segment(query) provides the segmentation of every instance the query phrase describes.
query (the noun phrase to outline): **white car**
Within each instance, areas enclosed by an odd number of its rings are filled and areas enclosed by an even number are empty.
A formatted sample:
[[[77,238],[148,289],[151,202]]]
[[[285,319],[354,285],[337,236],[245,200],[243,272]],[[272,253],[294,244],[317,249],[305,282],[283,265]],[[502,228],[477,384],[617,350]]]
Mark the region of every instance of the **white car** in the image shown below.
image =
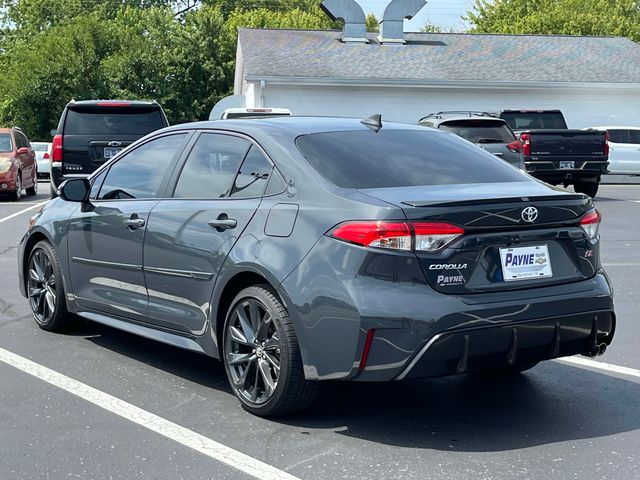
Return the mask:
[[[37,173],[38,179],[44,178],[48,179],[50,176],[50,164],[51,148],[52,144],[47,142],[32,142],[31,145],[34,150],[36,155],[37,167]]]
[[[601,126],[590,128],[599,131],[607,131],[609,135],[609,164],[608,169],[611,174],[624,175],[640,175],[640,127],[618,126]]]

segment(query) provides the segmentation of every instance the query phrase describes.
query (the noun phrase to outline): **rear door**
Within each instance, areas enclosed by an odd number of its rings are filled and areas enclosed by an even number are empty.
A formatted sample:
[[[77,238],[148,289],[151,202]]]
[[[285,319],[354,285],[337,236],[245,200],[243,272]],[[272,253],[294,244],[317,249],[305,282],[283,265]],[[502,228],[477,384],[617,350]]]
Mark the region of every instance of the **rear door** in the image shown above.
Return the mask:
[[[114,106],[109,102],[98,102],[94,105],[70,105],[65,116],[63,127],[63,174],[90,174],[108,160],[116,155],[123,149],[147,134],[166,126],[166,121],[161,110],[157,105],[142,106],[134,106],[126,104]]]
[[[35,154],[26,136],[21,131],[16,131],[15,134],[17,146],[18,148],[28,148],[28,153],[18,155],[20,159],[22,178],[22,183],[23,187],[30,187],[37,182],[36,173],[37,166],[36,165]]]
[[[640,175],[640,129],[608,129],[610,150],[609,153],[609,171],[613,174],[633,174]]]
[[[70,278],[74,294],[79,304],[91,309],[144,321],[148,299],[142,267],[143,244],[148,222],[149,213],[163,194],[175,162],[190,134],[182,132],[155,138],[124,155],[104,173],[100,174],[93,184],[91,206],[79,206],[69,221],[68,242]]]
[[[149,295],[148,320],[159,326],[195,335],[203,334],[210,312],[210,301],[216,277],[227,256],[255,214],[272,170],[272,165],[261,149],[246,138],[227,134],[202,132],[178,173],[170,198],[161,200],[151,212],[144,247],[144,272]]]

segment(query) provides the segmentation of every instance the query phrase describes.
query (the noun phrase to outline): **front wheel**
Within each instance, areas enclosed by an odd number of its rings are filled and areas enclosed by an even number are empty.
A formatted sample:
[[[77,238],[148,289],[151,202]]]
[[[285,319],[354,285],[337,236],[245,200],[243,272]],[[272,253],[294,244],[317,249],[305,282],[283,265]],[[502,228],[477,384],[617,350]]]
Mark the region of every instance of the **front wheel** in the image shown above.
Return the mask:
[[[22,175],[18,174],[15,181],[16,188],[14,192],[12,192],[11,196],[11,200],[16,201],[20,201],[22,197],[22,181],[21,176]]]
[[[317,393],[317,383],[308,381],[304,377],[301,355],[294,329],[286,310],[269,285],[257,285],[242,290],[233,301],[227,315],[224,327],[222,355],[226,371],[232,388],[245,410],[260,416],[273,416],[286,414],[304,409],[312,403]]]
[[[61,272],[56,254],[53,248],[48,242],[43,240],[37,243],[30,253],[26,275],[28,297],[33,316],[38,326],[44,330],[57,332],[66,330],[73,323],[67,309]]]
[[[582,193],[587,195],[592,198],[596,197],[599,187],[599,182],[597,181],[590,182],[586,181],[579,181],[574,184],[574,190],[578,193]]]

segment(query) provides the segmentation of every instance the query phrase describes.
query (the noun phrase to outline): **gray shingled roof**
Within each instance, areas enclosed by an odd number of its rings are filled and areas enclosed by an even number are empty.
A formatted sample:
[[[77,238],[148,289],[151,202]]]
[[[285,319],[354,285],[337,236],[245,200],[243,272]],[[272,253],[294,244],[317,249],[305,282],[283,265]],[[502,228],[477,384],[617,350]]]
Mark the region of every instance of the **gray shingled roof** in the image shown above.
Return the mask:
[[[239,29],[239,40],[244,61],[244,75],[249,78],[274,77],[295,77],[311,79],[355,80],[359,79],[428,82],[464,81],[543,82],[640,83],[640,45],[621,37],[602,37],[410,33],[405,35],[408,44],[403,46],[381,46],[375,40],[375,34],[370,34],[371,44],[345,44],[339,41],[342,32],[332,31],[270,30],[266,29]]]

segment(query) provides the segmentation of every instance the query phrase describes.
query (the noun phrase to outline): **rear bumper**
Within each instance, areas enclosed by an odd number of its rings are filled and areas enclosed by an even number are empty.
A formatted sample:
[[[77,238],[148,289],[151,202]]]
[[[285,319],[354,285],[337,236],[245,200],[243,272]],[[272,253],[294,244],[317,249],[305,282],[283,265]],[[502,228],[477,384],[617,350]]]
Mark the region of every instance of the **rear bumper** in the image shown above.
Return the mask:
[[[465,371],[503,367],[508,358],[519,363],[524,360],[554,358],[556,323],[560,342],[556,357],[586,352],[594,318],[597,314],[597,343],[611,342],[614,324],[613,292],[606,273],[599,269],[592,278],[570,283],[517,290],[462,295],[437,293],[427,283],[415,256],[402,254],[381,254],[323,237],[278,289],[296,329],[306,376],[309,380],[330,380],[385,381],[457,373],[467,334],[469,343]],[[372,329],[374,333],[365,365],[361,365],[367,335]],[[514,327],[518,338],[514,354],[512,345]]]
[[[497,326],[471,329],[456,329],[435,335],[418,352],[396,378],[400,380],[404,379],[451,375],[497,369],[578,354],[588,354],[596,350],[602,344],[609,345],[612,341],[615,329],[615,316],[613,311],[603,310],[558,317],[552,317],[529,321],[509,323]]]
[[[574,181],[589,178],[596,179],[608,173],[608,161],[605,160],[591,161],[569,158],[567,160],[575,162],[576,168],[572,169],[559,169],[559,160],[539,161],[535,161],[525,157],[525,171],[535,177],[549,183],[571,183]]]

